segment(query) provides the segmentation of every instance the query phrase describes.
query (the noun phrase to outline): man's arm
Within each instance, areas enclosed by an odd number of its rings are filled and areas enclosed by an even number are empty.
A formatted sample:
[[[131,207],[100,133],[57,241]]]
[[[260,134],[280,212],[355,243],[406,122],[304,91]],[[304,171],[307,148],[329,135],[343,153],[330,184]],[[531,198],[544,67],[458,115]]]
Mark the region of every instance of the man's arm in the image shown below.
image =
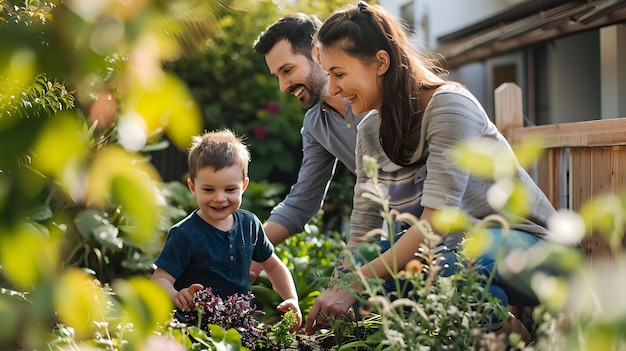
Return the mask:
[[[291,233],[289,231],[286,227],[279,223],[274,221],[269,220],[263,224],[263,227],[267,237],[272,243],[275,246],[282,243],[289,237]]]
[[[325,140],[332,137],[332,133],[320,127],[319,124],[323,124],[321,107],[317,106],[306,112],[302,130],[302,160],[296,182],[292,185],[288,194],[271,212],[268,221],[275,222],[285,227],[290,235],[302,230],[304,226],[320,209],[331,179],[334,173],[337,159],[331,150],[327,149],[319,139]]]

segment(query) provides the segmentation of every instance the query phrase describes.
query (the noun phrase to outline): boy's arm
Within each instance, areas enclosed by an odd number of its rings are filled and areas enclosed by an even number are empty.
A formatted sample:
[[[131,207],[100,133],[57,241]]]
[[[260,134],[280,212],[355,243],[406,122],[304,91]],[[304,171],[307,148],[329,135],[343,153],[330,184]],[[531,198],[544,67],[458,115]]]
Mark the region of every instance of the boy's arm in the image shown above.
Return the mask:
[[[299,304],[296,288],[291,275],[288,269],[276,254],[272,254],[266,261],[259,263],[266,273],[270,281],[281,297],[284,301],[278,305],[277,309],[284,312],[291,310],[296,314],[298,322],[290,329],[293,332],[297,331],[301,325],[302,321],[302,315]]]
[[[275,246],[285,241],[289,237],[290,233],[288,229],[280,223],[272,221],[268,221],[263,224],[264,231],[267,237],[272,243]],[[252,261],[250,267],[250,283],[254,283],[260,274],[262,270],[261,264],[255,261]]]
[[[176,308],[184,312],[190,311],[193,307],[193,300],[195,292],[204,288],[201,284],[193,284],[187,288],[178,291],[174,288],[175,278],[163,269],[157,267],[151,278],[151,280],[155,282],[166,291],[172,300]]]

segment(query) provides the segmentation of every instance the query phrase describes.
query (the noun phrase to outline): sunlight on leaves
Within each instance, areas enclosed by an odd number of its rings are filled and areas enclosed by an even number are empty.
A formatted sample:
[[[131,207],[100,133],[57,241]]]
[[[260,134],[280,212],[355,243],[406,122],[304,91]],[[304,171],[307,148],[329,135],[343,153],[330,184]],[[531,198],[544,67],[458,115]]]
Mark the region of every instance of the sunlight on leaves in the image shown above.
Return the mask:
[[[99,16],[103,15],[104,11],[109,3],[112,1],[108,0],[93,0],[89,2],[85,2],[80,0],[69,0],[66,5],[75,13],[86,21],[91,22],[97,19]]]
[[[145,336],[157,329],[158,325],[166,323],[170,317],[173,308],[173,304],[168,294],[158,285],[147,278],[143,277],[135,277],[125,280],[117,280],[113,286],[114,290],[121,299],[123,308],[127,313],[136,331],[141,335]]]
[[[98,282],[91,276],[84,272],[76,268],[70,268],[63,274],[55,288],[54,295],[54,304],[62,321],[76,329],[77,334],[84,336],[90,333],[95,327],[95,322],[106,321],[106,313],[107,297],[100,287]]]
[[[508,153],[508,149],[502,149],[494,140],[487,138],[482,138],[472,142],[461,143],[451,151],[452,161],[461,168],[465,169],[475,176],[486,179],[490,179],[511,178],[515,173],[517,164],[514,155]]]
[[[615,350],[622,349],[617,347],[618,343],[617,340],[619,336],[617,336],[615,328],[611,325],[596,322],[586,327],[583,332],[584,336],[582,350]]]
[[[137,81],[132,85],[127,103],[126,111],[134,111],[133,113],[125,112],[123,116],[134,116],[138,114],[144,120],[149,138],[158,138],[166,131],[171,141],[181,150],[187,150],[192,136],[199,134],[202,128],[202,121],[200,111],[198,106],[185,84],[178,78],[172,74],[160,74],[153,77],[150,82],[141,82]]]
[[[492,237],[485,228],[476,227],[467,233],[465,243],[464,241],[462,252],[470,259],[474,260],[481,256],[490,246],[492,243]]]
[[[4,67],[0,66],[0,77],[2,77],[1,83],[10,82],[12,84],[2,84],[2,92],[0,92],[0,105],[6,102],[10,96],[19,92],[33,81],[36,74],[36,58],[34,52],[25,48],[12,51],[9,57],[0,57],[0,63],[5,62],[6,66]]]
[[[34,147],[34,151],[33,166],[43,173],[51,175],[63,183],[65,189],[70,189],[71,180],[75,178],[71,175],[76,173],[82,160],[86,154],[87,150],[85,141],[81,135],[82,126],[75,115],[69,112],[63,112],[56,115],[54,119],[50,119],[43,130]]]
[[[372,157],[364,154],[363,159],[363,166],[366,173],[369,179],[378,179],[378,165],[377,160]]]
[[[440,210],[435,212],[433,216],[433,226],[438,229],[445,232],[453,232],[465,230],[471,226],[471,222],[468,217],[466,213],[458,208],[454,207],[445,207]]]
[[[562,277],[557,277],[548,275],[541,272],[536,272],[531,279],[531,285],[536,294],[539,299],[545,306],[553,311],[560,311],[565,305],[568,300],[569,294],[569,285],[566,279]]]
[[[102,206],[110,199],[118,201],[125,215],[129,220],[131,227],[126,229],[131,239],[135,244],[140,245],[151,240],[157,228],[159,219],[159,206],[160,200],[155,189],[154,181],[159,181],[160,177],[152,165],[138,159],[134,156],[115,146],[109,146],[97,154],[89,173],[88,199],[98,206]]]
[[[137,174],[115,176],[111,185],[111,194],[114,200],[119,203],[130,225],[124,227],[124,231],[128,234],[133,243],[139,246],[146,244],[151,241],[157,232],[161,210],[156,192],[151,185],[145,178]]]
[[[586,224],[586,228],[587,232],[599,232],[604,235],[613,251],[619,251],[624,234],[626,231],[626,206],[621,202],[619,197],[613,194],[609,194],[596,197],[582,206],[580,212]]]
[[[109,223],[108,219],[102,216],[102,212],[94,209],[89,208],[82,211],[77,214],[74,220],[74,224],[79,232],[86,240],[90,241],[95,238],[94,236],[93,229],[97,227],[110,224]]]
[[[0,231],[0,260],[2,267],[2,271],[6,278],[17,286],[25,290],[30,290],[35,285],[44,277],[51,274],[57,263],[56,249],[49,239],[39,232],[36,227],[28,223],[26,223],[13,230],[14,232],[5,232],[7,229]]]
[[[545,142],[541,138],[533,137],[526,138],[520,143],[512,146],[513,149],[518,161],[522,167],[528,169],[544,154],[545,150]]]
[[[530,210],[531,199],[529,197],[529,192],[525,186],[517,179],[513,184],[513,191],[509,199],[505,205],[503,209],[506,212],[521,217],[526,217]]]

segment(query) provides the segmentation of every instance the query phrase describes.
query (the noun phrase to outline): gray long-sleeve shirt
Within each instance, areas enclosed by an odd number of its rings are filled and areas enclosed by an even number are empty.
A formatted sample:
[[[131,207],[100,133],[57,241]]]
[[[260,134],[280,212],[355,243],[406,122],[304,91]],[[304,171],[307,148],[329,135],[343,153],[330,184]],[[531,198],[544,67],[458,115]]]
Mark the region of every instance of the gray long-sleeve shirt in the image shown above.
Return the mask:
[[[411,137],[420,139],[413,160],[420,166],[402,167],[392,162],[386,155],[381,146],[379,135],[380,120],[378,114],[373,114],[364,119],[358,127],[355,194],[350,224],[350,240],[349,245],[352,249],[361,242],[368,231],[382,226],[383,220],[380,214],[381,206],[361,195],[371,182],[364,171],[362,155],[373,157],[379,164],[379,182],[387,186],[389,193],[390,207],[398,210],[402,213],[411,213],[419,217],[424,207],[439,209],[445,206],[458,207],[476,221],[498,212],[489,205],[487,193],[493,182],[470,174],[465,170],[456,167],[448,154],[458,143],[486,138],[509,157],[514,157],[513,152],[506,140],[490,120],[480,104],[468,90],[457,85],[447,84],[436,91],[425,109],[421,129]],[[556,213],[548,199],[524,169],[518,163],[516,177],[527,188],[530,213],[512,224],[512,229],[521,230],[542,237],[548,234],[546,227],[547,219]],[[462,238],[462,233],[452,233],[445,238],[446,245],[453,245]]]
[[[356,117],[346,103],[347,110],[345,120],[341,115],[324,103],[318,103],[308,110],[305,115],[302,129],[303,153],[302,161],[296,182],[291,188],[289,193],[283,201],[273,208],[268,219],[282,225],[292,233],[303,230],[305,224],[320,210],[331,179],[334,173],[337,160],[341,161],[353,174],[355,169],[355,159],[356,127],[367,113]]]

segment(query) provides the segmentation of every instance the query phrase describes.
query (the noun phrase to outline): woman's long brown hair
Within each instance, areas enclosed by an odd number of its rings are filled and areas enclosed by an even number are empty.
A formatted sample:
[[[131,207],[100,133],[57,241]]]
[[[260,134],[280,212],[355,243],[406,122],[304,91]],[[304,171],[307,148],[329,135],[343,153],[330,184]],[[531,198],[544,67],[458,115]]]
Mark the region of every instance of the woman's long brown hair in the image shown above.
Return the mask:
[[[421,124],[422,114],[418,100],[422,89],[434,89],[444,83],[435,73],[446,73],[438,66],[438,61],[419,54],[410,44],[403,26],[388,12],[380,6],[367,4],[361,0],[358,5],[334,12],[323,24],[317,35],[317,40],[325,49],[337,46],[351,56],[357,58],[366,64],[372,63],[378,50],[386,50],[390,58],[390,66],[383,78],[383,103],[379,112],[381,121],[380,132],[381,143],[384,151],[393,162],[400,165],[409,165],[408,151],[415,149],[416,140],[409,140],[410,132],[417,123]]]

